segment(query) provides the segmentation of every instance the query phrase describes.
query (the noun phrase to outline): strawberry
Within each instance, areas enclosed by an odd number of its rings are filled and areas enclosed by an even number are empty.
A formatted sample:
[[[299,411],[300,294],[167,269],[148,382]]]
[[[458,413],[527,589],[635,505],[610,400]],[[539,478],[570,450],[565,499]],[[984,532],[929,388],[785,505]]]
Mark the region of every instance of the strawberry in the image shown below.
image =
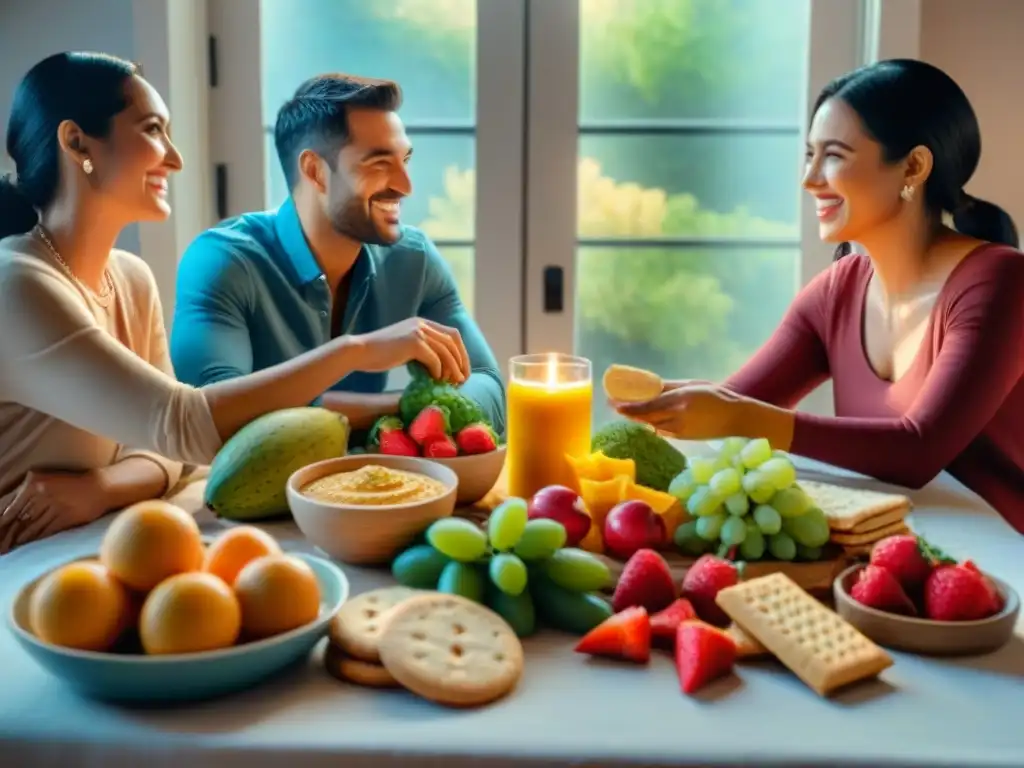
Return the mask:
[[[968,621],[981,619],[991,615],[992,597],[984,578],[975,568],[958,564],[939,566],[930,573],[924,585],[924,600],[925,612],[928,618],[939,621]]]
[[[675,657],[676,667],[681,689],[686,694],[693,694],[714,680],[731,672],[736,659],[737,648],[732,638],[723,631],[699,620],[692,620],[681,623],[677,629]]]
[[[678,598],[666,608],[652,615],[650,619],[652,639],[662,645],[671,645],[676,639],[678,626],[685,621],[696,619],[697,615],[691,603],[686,598]]]
[[[649,661],[651,644],[651,629],[649,615],[643,607],[638,606],[629,608],[608,618],[581,638],[575,648],[575,652],[597,656],[626,660],[645,665]]]
[[[422,448],[424,457],[431,458],[455,458],[458,454],[458,450],[452,438],[446,435],[442,435],[423,444]]]
[[[616,613],[632,607],[641,606],[651,613],[658,612],[670,605],[677,598],[677,590],[670,570],[664,558],[657,552],[651,549],[640,549],[631,556],[624,566],[613,595],[612,606]]]
[[[913,593],[920,589],[931,570],[933,565],[931,554],[925,543],[913,534],[892,535],[875,544],[870,555],[870,563],[890,572],[908,593]]]
[[[493,430],[486,424],[478,422],[465,426],[456,436],[456,440],[459,450],[462,454],[477,454],[490,452],[497,449],[497,438]]]
[[[868,564],[859,574],[850,591],[851,597],[863,605],[887,612],[912,616],[918,615],[916,608],[897,578],[886,568],[876,565]]]
[[[415,442],[405,433],[400,419],[394,416],[384,416],[379,419],[370,430],[367,442],[367,446],[370,451],[388,455],[409,456],[419,456],[419,449]]]
[[[699,617],[708,623],[719,626],[727,626],[730,622],[729,618],[716,603],[716,596],[720,590],[736,585],[739,580],[739,573],[735,563],[707,554],[702,556],[687,570],[682,585],[682,596],[690,600]]]
[[[991,579],[978,569],[976,565],[971,560],[967,560],[962,563],[962,566],[979,574],[985,584],[990,600],[988,615],[993,615],[1002,611],[1004,604],[1004,600],[1002,596]]]
[[[422,446],[437,439],[446,438],[451,433],[448,409],[442,406],[434,405],[429,405],[420,411],[410,424],[407,431],[409,436],[418,444]]]

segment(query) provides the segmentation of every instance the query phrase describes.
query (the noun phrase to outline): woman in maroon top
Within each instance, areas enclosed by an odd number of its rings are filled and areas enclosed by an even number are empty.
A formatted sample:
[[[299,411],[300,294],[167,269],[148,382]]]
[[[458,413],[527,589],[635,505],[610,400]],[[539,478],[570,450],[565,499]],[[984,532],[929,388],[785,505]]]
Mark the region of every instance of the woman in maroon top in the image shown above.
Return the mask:
[[[941,70],[917,60],[892,60],[861,68],[830,83],[818,98],[808,138],[803,187],[815,198],[822,240],[839,243],[836,262],[802,290],[767,343],[723,385],[690,381],[668,383],[662,395],[644,404],[617,404],[621,414],[648,422],[666,434],[685,439],[707,439],[732,435],[767,438],[776,447],[899,485],[918,488],[945,469],[988,501],[1020,532],[1024,531],[1024,262],[1013,222],[1001,208],[968,195],[963,189],[978,165],[981,147],[978,121],[964,92]],[[793,410],[802,398],[831,377],[836,417],[815,416]]]

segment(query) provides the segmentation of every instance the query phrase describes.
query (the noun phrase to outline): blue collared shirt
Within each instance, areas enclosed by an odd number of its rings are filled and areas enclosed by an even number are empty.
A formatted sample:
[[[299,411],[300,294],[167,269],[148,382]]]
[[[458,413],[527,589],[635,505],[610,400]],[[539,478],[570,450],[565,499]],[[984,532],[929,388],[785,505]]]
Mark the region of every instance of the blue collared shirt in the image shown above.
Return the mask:
[[[294,203],[290,199],[275,211],[246,214],[226,221],[200,235],[189,245],[179,264],[171,345],[172,362],[179,380],[199,387],[256,371],[281,363],[330,341],[332,297],[327,281],[306,241]],[[367,333],[416,315],[459,329],[469,355],[473,373],[462,389],[485,409],[499,434],[504,432],[504,387],[498,365],[479,328],[462,303],[450,269],[428,237],[418,229],[404,226],[401,240],[391,246],[364,245],[354,265],[350,293],[341,324],[344,334]],[[363,393],[383,393],[388,374],[353,372],[333,386],[333,390]]]

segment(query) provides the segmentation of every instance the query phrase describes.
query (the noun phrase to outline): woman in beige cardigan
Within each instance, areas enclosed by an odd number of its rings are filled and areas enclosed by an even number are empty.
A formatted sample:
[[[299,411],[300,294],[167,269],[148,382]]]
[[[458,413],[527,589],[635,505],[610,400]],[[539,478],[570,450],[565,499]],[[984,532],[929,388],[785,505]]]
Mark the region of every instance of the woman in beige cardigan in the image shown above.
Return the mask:
[[[170,137],[170,119],[164,102],[130,62],[99,54],[65,53],[48,57],[30,70],[16,91],[7,132],[7,151],[16,164],[17,179],[0,180],[0,555],[21,544],[82,524],[136,501],[161,495],[178,479],[182,462],[209,464],[224,441],[251,420],[267,412],[307,404],[352,371],[383,372],[417,359],[439,378],[460,382],[469,375],[468,356],[456,330],[416,318],[362,336],[344,336],[284,364],[248,376],[196,389],[176,381],[169,361],[160,301],[152,273],[141,259],[112,247],[122,228],[136,221],[161,221],[169,217],[168,178],[183,166]]]

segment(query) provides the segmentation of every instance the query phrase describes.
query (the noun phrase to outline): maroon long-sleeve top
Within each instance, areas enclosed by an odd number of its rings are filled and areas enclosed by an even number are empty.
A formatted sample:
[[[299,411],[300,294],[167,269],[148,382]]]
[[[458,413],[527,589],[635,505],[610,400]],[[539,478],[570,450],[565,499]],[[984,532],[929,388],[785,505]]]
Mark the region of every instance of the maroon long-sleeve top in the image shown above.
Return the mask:
[[[1024,530],[1024,253],[1005,246],[988,244],[975,250],[958,264],[940,291],[919,351],[905,374],[894,382],[879,378],[867,359],[863,342],[863,317],[867,287],[873,271],[870,259],[861,255],[846,256],[810,282],[797,296],[777,330],[751,360],[725,383],[729,390],[789,409],[829,377],[833,380],[835,418],[797,413],[791,452],[905,487],[920,488],[945,469],[991,504],[1019,533]]]

